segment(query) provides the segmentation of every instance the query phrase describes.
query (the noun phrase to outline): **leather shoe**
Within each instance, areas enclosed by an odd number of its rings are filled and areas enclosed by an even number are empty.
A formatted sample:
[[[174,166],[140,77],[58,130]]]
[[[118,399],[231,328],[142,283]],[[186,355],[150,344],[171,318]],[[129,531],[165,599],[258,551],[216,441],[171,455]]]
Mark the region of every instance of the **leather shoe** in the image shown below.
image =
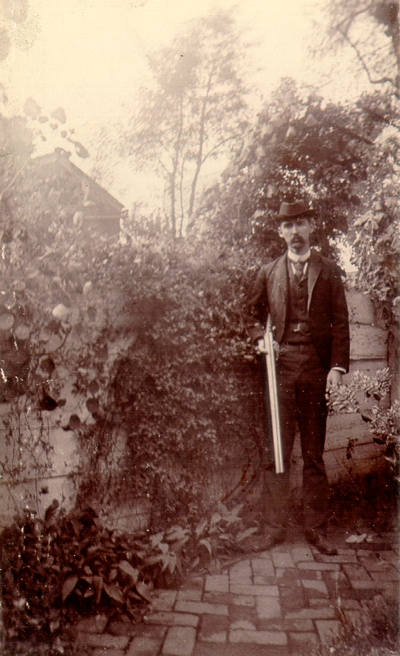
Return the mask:
[[[321,554],[331,556],[338,555],[337,549],[331,545],[325,536],[320,534],[315,533],[312,531],[306,531],[306,537],[309,543],[313,545]]]

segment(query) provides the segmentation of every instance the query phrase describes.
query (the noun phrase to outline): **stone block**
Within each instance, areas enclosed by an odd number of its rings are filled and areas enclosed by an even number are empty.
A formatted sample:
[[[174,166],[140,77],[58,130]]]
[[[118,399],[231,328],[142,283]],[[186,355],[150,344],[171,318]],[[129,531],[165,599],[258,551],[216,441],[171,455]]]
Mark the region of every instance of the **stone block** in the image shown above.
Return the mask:
[[[343,564],[343,568],[350,581],[357,580],[370,580],[371,578],[366,569],[362,565],[358,564]]]
[[[239,595],[264,596],[278,596],[279,594],[278,586],[270,585],[260,586],[262,585],[243,585],[231,584],[231,593]]]
[[[267,597],[258,596],[256,599],[256,610],[258,618],[262,620],[272,619],[277,617],[281,617],[281,609],[280,605],[279,598],[273,597]]]
[[[294,568],[295,564],[292,557],[290,553],[281,551],[272,551],[272,557],[273,563],[276,568]]]
[[[294,620],[308,619],[312,620],[323,619],[333,619],[335,616],[335,612],[334,608],[330,607],[323,607],[321,608],[305,608],[298,611],[290,612],[286,613],[285,619],[289,620],[296,619]]]
[[[294,649],[298,649],[303,650],[299,653],[304,653],[304,649],[314,648],[320,643],[316,634],[312,632],[289,632],[289,638],[292,648],[292,652],[292,653],[296,654],[298,652],[293,650]]]
[[[255,598],[254,596],[244,595],[235,595],[232,600],[233,605],[239,606],[250,607],[254,607],[255,605]]]
[[[161,590],[156,590],[155,597],[152,603],[152,610],[157,611],[172,611],[177,596],[177,592],[173,590]]]
[[[203,615],[201,622],[201,628],[199,632],[199,640],[208,642],[219,643],[225,643],[227,639],[228,623],[228,618],[221,616],[213,616]]]
[[[114,649],[125,649],[128,644],[130,639],[129,636],[117,636],[109,634],[99,634],[78,632],[77,635],[76,644],[95,648]]]
[[[299,570],[325,571],[340,571],[340,565],[335,563],[330,563],[308,562],[302,562],[298,563]]]
[[[246,619],[239,619],[231,623],[230,628],[231,631],[236,630],[256,630],[256,628],[255,624],[250,621]]]
[[[229,582],[228,575],[207,575],[205,581],[205,592],[212,592],[229,593]]]
[[[178,612],[196,614],[200,615],[204,614],[213,615],[228,615],[228,606],[221,604],[214,604],[203,602],[182,601],[176,603],[175,610]]]
[[[145,616],[144,621],[148,624],[158,625],[165,626],[186,626],[197,627],[198,623],[198,619],[197,615],[187,613],[171,612],[160,612],[158,613],[152,613],[147,616]]]
[[[240,585],[251,585],[252,581],[252,572],[251,568],[250,561],[243,561],[234,565],[230,568],[229,577],[231,584]]]
[[[293,547],[291,551],[293,560],[296,563],[300,562],[305,561],[309,562],[315,560],[311,549],[308,545],[303,547],[301,546],[299,547]]]
[[[195,645],[196,635],[195,629],[188,627],[171,627],[168,631],[163,647],[162,654],[166,656],[191,656]]]
[[[388,332],[372,325],[358,324],[350,324],[350,358],[352,361],[365,360],[382,360],[387,357],[388,341]]]
[[[275,573],[273,565],[272,560],[264,558],[254,558],[251,562],[253,573],[255,577],[257,576],[274,577]]]
[[[302,584],[305,589],[310,591],[315,596],[316,592],[320,596],[328,597],[328,590],[325,583],[322,581],[305,579],[302,580]]]
[[[353,290],[346,290],[346,297],[349,315],[349,319],[350,323],[367,324],[373,325],[375,322],[375,315],[373,305],[369,295]]]
[[[230,631],[229,636],[229,642],[233,644],[242,643],[252,643],[262,645],[287,646],[287,637],[284,632],[244,630],[238,629],[239,630]]]
[[[99,648],[95,648],[92,656],[124,656],[125,652],[121,649],[113,649]]]
[[[128,649],[126,656],[154,656],[159,653],[162,643],[162,639],[159,639],[144,635],[135,637]]]
[[[200,590],[186,589],[188,590],[180,590],[177,594],[177,601],[186,601],[184,600],[193,601],[201,601],[203,592]]]

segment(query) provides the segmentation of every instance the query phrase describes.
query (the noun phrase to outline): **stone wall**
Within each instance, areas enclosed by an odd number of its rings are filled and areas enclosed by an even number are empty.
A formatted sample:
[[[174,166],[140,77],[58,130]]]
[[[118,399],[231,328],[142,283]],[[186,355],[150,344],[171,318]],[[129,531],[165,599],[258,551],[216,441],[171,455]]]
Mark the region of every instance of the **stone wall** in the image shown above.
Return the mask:
[[[333,483],[342,478],[350,480],[356,475],[368,472],[383,465],[382,448],[372,441],[372,437],[367,425],[358,413],[330,415],[328,419],[325,454],[325,462],[329,479]],[[378,324],[371,301],[368,296],[352,290],[346,293],[349,311],[351,343],[350,350],[350,372],[344,378],[344,383],[350,379],[354,371],[359,370],[373,376],[378,370],[388,366],[388,346],[389,332]],[[298,440],[294,451],[294,465],[292,475],[292,482],[294,487],[301,485],[301,457],[299,441]],[[348,445],[350,437],[355,446],[348,453]],[[388,404],[388,399],[384,399],[384,403]]]
[[[46,507],[55,499],[67,508],[73,504],[75,497],[74,473],[79,465],[80,457],[74,432],[61,428],[57,412],[45,413],[45,423],[49,432],[53,449],[51,470],[43,477],[38,477],[34,469],[28,470],[24,484],[10,486],[10,480],[0,480],[0,526],[8,524],[18,509],[28,505],[43,516]],[[328,420],[325,460],[329,477],[332,483],[343,477],[350,479],[357,474],[375,469],[382,463],[382,448],[373,442],[368,427],[359,414],[331,415]],[[355,370],[361,370],[371,375],[388,365],[389,355],[396,372],[394,364],[398,348],[391,333],[377,324],[372,305],[367,296],[353,291],[347,293],[351,325],[351,363],[350,372],[344,379],[349,379]],[[222,468],[214,473],[208,489],[209,497],[216,500],[224,498],[225,494],[247,482],[253,471],[251,464],[247,472],[245,463],[238,462],[237,453],[230,459],[229,454]],[[133,501],[126,507],[116,508],[112,518],[113,524],[120,529],[144,528],[150,511],[147,499]],[[301,457],[299,441],[297,439],[293,456],[292,483],[293,488],[301,486]],[[40,426],[33,418],[25,416],[22,420],[25,426],[28,446],[34,450],[34,445]],[[8,410],[7,404],[0,404],[0,458],[4,459],[13,447],[5,441],[5,428],[1,424],[1,418]],[[349,437],[356,443],[349,458],[347,449]],[[74,412],[72,405],[74,401],[71,394],[70,412]],[[80,408],[78,413],[82,416],[85,408]]]

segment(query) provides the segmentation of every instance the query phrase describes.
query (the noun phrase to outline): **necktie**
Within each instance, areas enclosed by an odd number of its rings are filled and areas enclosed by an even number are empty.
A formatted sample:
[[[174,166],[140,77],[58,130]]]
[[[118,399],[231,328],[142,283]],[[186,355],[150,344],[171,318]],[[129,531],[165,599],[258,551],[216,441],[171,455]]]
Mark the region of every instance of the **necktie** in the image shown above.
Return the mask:
[[[302,280],[301,279],[303,275],[304,267],[304,262],[297,261],[299,262],[292,262],[293,266],[295,270],[295,275],[298,280]]]

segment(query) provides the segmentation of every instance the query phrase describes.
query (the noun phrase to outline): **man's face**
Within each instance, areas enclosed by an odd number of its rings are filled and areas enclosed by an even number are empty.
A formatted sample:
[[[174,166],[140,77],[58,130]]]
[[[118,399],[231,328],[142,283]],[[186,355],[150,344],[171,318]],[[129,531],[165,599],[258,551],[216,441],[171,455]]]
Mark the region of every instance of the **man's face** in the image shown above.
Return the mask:
[[[310,236],[314,229],[314,222],[303,216],[292,219],[282,220],[278,228],[278,235],[285,240],[289,250],[296,254],[303,254],[308,251],[310,244]]]

